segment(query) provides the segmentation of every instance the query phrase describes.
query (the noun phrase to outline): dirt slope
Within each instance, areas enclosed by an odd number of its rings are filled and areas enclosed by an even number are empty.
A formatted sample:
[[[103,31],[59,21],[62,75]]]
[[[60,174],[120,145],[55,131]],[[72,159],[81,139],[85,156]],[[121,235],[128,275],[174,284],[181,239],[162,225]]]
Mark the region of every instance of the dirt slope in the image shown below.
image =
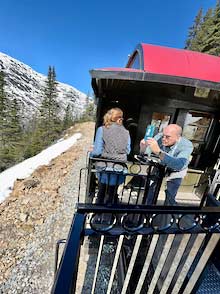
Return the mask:
[[[54,252],[56,240],[62,238],[66,238],[71,221],[75,203],[77,198],[79,171],[85,164],[87,150],[92,143],[94,130],[94,123],[88,122],[73,126],[68,133],[70,135],[79,132],[83,135],[71,148],[50,162],[49,165],[40,167],[27,179],[16,181],[13,191],[9,197],[0,205],[0,293],[48,293],[53,281]]]

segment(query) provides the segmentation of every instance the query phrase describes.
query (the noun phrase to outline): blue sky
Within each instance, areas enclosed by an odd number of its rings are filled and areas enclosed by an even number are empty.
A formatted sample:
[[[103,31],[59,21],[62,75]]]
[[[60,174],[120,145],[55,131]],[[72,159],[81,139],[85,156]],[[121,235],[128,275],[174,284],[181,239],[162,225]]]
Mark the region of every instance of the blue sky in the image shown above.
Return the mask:
[[[9,55],[23,62],[39,72],[46,75],[49,65],[55,66],[58,80],[71,85],[85,93],[91,92],[91,82],[89,70],[94,68],[109,67],[125,67],[128,56],[134,49],[138,43],[142,42],[179,48],[183,48],[187,37],[188,29],[193,23],[195,17],[201,7],[206,11],[210,7],[215,7],[216,0],[139,0],[135,1],[127,0],[113,0],[109,1],[93,0],[58,0],[6,0],[1,2],[0,33],[0,51]]]

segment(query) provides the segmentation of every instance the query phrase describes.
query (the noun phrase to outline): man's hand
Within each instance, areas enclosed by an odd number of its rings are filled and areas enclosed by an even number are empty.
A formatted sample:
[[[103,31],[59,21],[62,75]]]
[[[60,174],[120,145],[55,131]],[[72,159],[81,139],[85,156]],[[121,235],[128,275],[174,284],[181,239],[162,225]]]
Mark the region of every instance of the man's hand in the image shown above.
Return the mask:
[[[153,153],[157,155],[159,154],[161,150],[157,142],[154,138],[150,138],[145,142],[147,146],[149,146]]]

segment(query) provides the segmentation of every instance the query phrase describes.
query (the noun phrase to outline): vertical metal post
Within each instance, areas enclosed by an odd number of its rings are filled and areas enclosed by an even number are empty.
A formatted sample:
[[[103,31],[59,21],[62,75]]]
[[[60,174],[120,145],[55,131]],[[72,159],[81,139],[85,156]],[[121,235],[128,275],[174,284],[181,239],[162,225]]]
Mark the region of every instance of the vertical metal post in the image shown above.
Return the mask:
[[[54,275],[56,275],[58,262],[59,256],[59,252],[60,244],[62,244],[66,243],[66,239],[61,239],[56,243],[55,258],[54,273]]]
[[[58,269],[53,287],[51,293],[53,294],[74,293],[75,291],[77,271],[78,262],[80,245],[81,239],[81,235],[84,228],[85,214],[76,213],[72,223],[71,227],[67,241],[61,261]]]

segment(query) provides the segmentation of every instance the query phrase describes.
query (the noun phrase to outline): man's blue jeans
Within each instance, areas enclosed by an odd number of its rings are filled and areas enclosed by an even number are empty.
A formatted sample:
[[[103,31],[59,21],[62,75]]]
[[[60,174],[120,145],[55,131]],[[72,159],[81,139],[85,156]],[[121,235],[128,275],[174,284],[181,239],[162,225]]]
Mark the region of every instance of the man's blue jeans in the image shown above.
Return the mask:
[[[175,198],[180,185],[181,185],[182,179],[183,178],[175,178],[177,179],[172,179],[169,181],[167,181],[167,187],[165,191],[166,197],[164,205],[177,205]],[[147,194],[146,204],[148,205],[152,205],[156,186],[156,182],[153,182],[149,188],[148,195]]]
[[[163,204],[168,205],[177,205],[176,199],[175,198],[178,190],[181,184],[182,180],[182,178],[175,178],[177,179],[172,179],[169,181],[167,181],[167,189],[165,191],[166,196],[165,203]]]

